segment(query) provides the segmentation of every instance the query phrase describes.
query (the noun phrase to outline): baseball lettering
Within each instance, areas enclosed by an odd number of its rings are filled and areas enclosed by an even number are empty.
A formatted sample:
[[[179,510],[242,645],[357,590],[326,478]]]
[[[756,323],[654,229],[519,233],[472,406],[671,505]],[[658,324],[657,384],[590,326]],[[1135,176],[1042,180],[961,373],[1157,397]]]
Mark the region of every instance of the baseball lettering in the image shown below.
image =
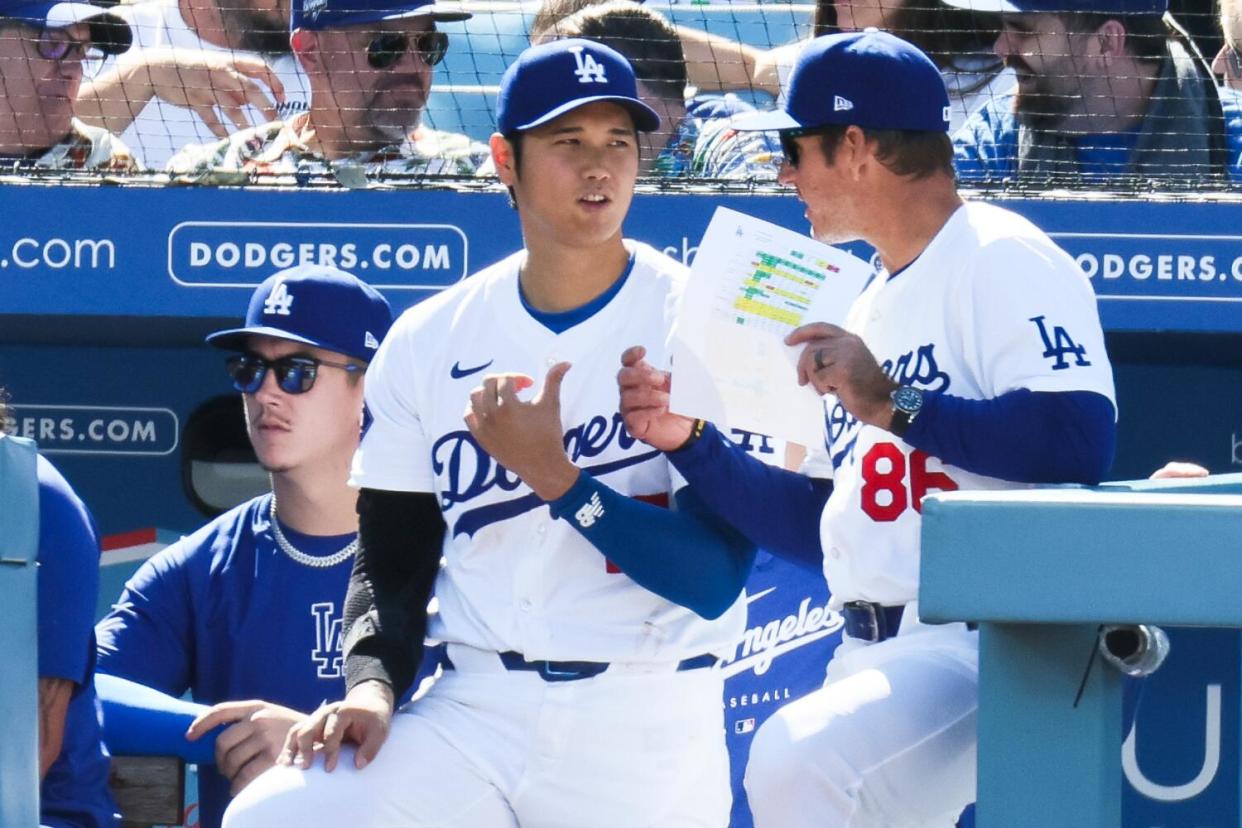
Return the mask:
[[[863,458],[861,475],[864,482],[861,492],[861,509],[875,522],[891,522],[897,520],[910,504],[920,513],[922,499],[931,491],[954,491],[960,487],[947,473],[927,470],[927,461],[931,456],[920,450],[913,450],[909,460],[909,491],[908,498],[906,484],[907,464],[904,453],[894,443],[886,442],[873,445]]]
[[[267,298],[264,304],[264,315],[270,315],[287,316],[291,315],[291,307],[295,298],[289,292],[284,282],[279,282]]]
[[[337,613],[333,602],[312,603],[310,610],[314,621],[315,647],[311,654],[312,661],[316,666],[316,676],[321,679],[338,678],[342,676],[342,619]]]
[[[842,617],[826,605],[811,606],[811,597],[802,599],[797,613],[773,619],[762,625],[748,628],[731,657],[722,661],[722,669],[726,678],[751,669],[755,675],[764,675],[778,656],[831,634],[844,626]]]
[[[574,73],[582,84],[591,83],[607,83],[604,66],[598,63],[590,53],[585,53],[583,47],[571,47],[569,51],[574,54],[577,66]]]
[[[1045,349],[1042,356],[1047,359],[1054,359],[1053,370],[1063,370],[1069,368],[1070,364],[1066,360],[1066,355],[1073,355],[1076,366],[1088,366],[1092,365],[1085,357],[1086,347],[1076,343],[1065,328],[1060,326],[1053,326],[1051,334],[1045,324],[1045,317],[1041,315],[1030,319],[1036,325]]]
[[[919,387],[933,393],[946,391],[951,385],[951,377],[939,367],[935,352],[935,343],[927,343],[881,363],[882,370],[897,384]],[[851,455],[861,423],[838,401],[826,413],[826,446],[830,452],[833,467],[838,469],[846,457]],[[842,447],[837,451],[832,453],[833,445]]]
[[[946,390],[950,384],[950,377],[939,367],[935,354],[935,343],[928,343],[901,355],[894,360],[887,360],[880,366],[888,376],[900,385],[917,386],[931,393],[937,393]]]
[[[467,503],[496,488],[502,491],[514,491],[522,485],[522,480],[490,457],[466,429],[445,434],[432,447],[433,472],[448,483],[440,492],[440,508],[446,512],[455,505]],[[614,446],[625,452],[634,448],[638,442],[626,432],[620,412],[607,416],[597,415],[565,432],[563,440],[566,451],[572,462],[598,457]],[[472,535],[483,527],[515,517],[544,505],[543,501],[532,493],[509,500],[492,503],[462,512],[453,525],[454,535]],[[599,477],[658,457],[659,451],[652,450],[629,454],[615,460],[594,464],[580,464],[583,471]]]
[[[466,429],[444,434],[433,446],[431,454],[435,475],[447,477],[448,487],[441,490],[441,507],[446,510],[456,504],[468,502],[497,487],[504,491],[513,491],[521,485],[521,480],[491,458]],[[574,464],[584,458],[593,458],[603,453],[615,444],[622,450],[632,449],[637,441],[629,435],[619,412],[608,417],[595,415],[586,422],[567,430],[563,439],[566,452]]]

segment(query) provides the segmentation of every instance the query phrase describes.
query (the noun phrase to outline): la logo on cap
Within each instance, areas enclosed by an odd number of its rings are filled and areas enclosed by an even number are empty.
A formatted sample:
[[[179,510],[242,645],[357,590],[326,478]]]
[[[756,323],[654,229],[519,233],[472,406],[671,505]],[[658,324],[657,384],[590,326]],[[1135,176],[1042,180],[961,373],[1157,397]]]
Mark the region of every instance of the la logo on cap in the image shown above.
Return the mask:
[[[596,61],[592,55],[584,52],[583,47],[576,46],[569,49],[575,56],[577,67],[574,73],[582,84],[591,83],[597,83],[606,84],[605,67]]]
[[[284,282],[282,281],[276,284],[264,303],[264,315],[274,315],[287,316],[291,315],[291,308],[294,298],[289,292]]]
[[[838,95],[834,96],[833,107],[834,111],[848,111],[854,108],[853,102],[848,99]]]

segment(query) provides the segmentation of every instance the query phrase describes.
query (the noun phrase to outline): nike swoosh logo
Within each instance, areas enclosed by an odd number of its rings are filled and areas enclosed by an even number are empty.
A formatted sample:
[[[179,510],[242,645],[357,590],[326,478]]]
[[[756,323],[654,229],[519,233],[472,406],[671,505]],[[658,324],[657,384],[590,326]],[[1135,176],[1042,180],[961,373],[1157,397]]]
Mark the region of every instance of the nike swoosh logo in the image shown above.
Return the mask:
[[[460,363],[457,362],[451,367],[450,372],[452,379],[458,379],[463,378],[479,372],[489,367],[494,361],[494,359],[478,366],[464,369],[460,367]]]
[[[753,602],[762,598],[775,591],[776,587],[772,587],[753,594],[748,594],[746,600],[747,604],[753,603]]]

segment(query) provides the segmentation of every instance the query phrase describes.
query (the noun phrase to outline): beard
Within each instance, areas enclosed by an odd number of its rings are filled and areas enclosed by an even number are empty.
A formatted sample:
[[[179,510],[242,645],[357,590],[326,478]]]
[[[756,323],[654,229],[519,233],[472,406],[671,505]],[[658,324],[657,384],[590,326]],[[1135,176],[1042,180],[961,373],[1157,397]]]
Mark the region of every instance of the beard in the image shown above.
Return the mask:
[[[278,13],[262,12],[247,8],[241,8],[236,5],[241,0],[222,0],[219,8],[223,24],[226,30],[240,34],[240,45],[245,50],[272,55],[283,55],[291,53],[288,21],[280,19]]]
[[[378,143],[384,146],[402,142],[418,127],[427,96],[426,88],[415,94],[405,93],[394,95],[387,89],[381,88],[371,97],[365,110],[366,116],[362,125],[365,130],[373,135]]]
[[[1060,129],[1068,118],[1075,95],[1063,89],[1057,89],[1054,79],[1034,73],[1021,59],[1009,59],[1005,64],[1016,71],[1020,81],[1027,81],[1017,87],[1013,103],[1014,113],[1020,124],[1034,130],[1047,132]]]

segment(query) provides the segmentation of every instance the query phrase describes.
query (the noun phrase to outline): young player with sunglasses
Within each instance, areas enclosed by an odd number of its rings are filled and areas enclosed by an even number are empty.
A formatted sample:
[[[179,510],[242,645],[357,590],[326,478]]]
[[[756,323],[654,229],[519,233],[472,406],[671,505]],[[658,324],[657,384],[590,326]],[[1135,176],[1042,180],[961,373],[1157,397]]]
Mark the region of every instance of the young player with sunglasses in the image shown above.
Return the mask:
[[[487,147],[463,135],[433,130],[419,124],[431,88],[433,67],[442,61],[448,47],[448,35],[435,29],[435,22],[464,20],[469,14],[424,0],[307,0],[292,16],[291,46],[307,77],[311,92],[309,111],[238,133],[216,143],[186,147],[169,161],[168,171],[182,180],[209,183],[228,183],[269,176],[305,182],[318,176],[355,184],[360,174],[409,175],[473,175],[488,153]]]
[[[244,327],[217,332],[208,337],[210,344],[235,352],[225,363],[235,389],[242,393],[248,432],[259,462],[271,474],[272,492],[240,505],[148,560],[132,578],[110,614],[98,625],[99,671],[179,697],[188,690],[197,702],[216,706],[190,728],[194,740],[224,725],[215,742],[216,768],[199,767],[200,825],[218,826],[228,798],[274,762],[290,725],[325,700],[344,697],[341,657],[342,605],[357,544],[356,494],[347,485],[350,460],[358,444],[363,414],[363,373],[391,324],[390,306],[378,292],[345,272],[323,266],[300,266],[271,275],[252,295]]]

